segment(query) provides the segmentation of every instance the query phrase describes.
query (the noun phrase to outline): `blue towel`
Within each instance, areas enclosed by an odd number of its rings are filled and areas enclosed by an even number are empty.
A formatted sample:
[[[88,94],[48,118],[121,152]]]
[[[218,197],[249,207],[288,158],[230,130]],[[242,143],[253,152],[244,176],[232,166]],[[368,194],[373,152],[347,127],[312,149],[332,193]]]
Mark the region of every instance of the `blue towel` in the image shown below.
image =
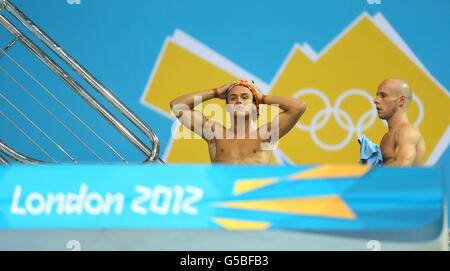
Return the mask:
[[[379,166],[383,164],[383,160],[381,150],[378,145],[375,144],[364,135],[363,135],[358,138],[358,141],[360,145],[360,159],[359,163],[362,164],[365,159],[366,163],[370,166]]]

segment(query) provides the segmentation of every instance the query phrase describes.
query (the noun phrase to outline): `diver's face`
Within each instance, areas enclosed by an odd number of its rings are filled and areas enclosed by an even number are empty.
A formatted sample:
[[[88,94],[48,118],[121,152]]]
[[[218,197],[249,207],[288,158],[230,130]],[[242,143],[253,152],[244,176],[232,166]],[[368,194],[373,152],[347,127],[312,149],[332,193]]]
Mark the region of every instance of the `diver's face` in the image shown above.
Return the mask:
[[[398,109],[399,99],[398,95],[397,95],[396,91],[388,86],[383,85],[378,88],[374,102],[380,119],[388,120],[389,119],[395,114]]]
[[[251,91],[246,87],[242,86],[236,86],[229,90],[227,97],[227,106],[230,107],[230,112],[234,112],[234,115],[249,115],[252,110],[254,106],[253,101],[253,95]]]

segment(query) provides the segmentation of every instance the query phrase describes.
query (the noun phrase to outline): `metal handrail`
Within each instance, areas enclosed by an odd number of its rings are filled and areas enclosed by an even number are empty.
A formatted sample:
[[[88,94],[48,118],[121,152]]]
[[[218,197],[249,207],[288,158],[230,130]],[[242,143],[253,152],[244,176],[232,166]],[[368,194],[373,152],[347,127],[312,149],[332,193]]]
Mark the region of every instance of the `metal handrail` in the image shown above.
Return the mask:
[[[159,140],[153,130],[146,124],[93,76],[74,59],[57,44],[23,13],[8,0],[3,0],[1,4],[1,8],[8,11],[60,58],[96,90],[142,132],[145,134],[152,144],[152,149],[149,148],[112,114],[90,94],[74,79],[66,72],[51,58],[6,18],[0,14],[0,22],[5,28],[9,32],[49,68],[80,96],[128,140],[132,144],[148,158],[143,162],[156,162],[161,164],[165,163],[158,157],[160,147]],[[8,156],[19,153],[9,148],[5,148]],[[21,160],[28,161],[23,157],[16,157],[16,160]]]
[[[18,162],[26,164],[41,164],[46,163],[46,162],[34,159],[24,155],[16,151],[7,145],[1,140],[0,141],[0,151],[12,159]],[[3,157],[0,157],[0,160],[4,159],[5,164],[9,164],[8,163]],[[2,161],[0,161],[0,162],[4,162]]]
[[[158,158],[160,148],[159,139],[151,128],[146,124],[124,104],[98,80],[91,74],[50,37],[31,20],[8,0],[3,0],[3,6],[18,20],[62,60],[87,82],[101,95],[117,109],[145,135],[147,136],[152,144],[152,148],[151,151],[148,147],[132,137],[125,135],[129,141],[148,157],[147,161],[152,161]]]
[[[9,165],[8,161],[0,154],[0,166],[1,164],[5,165]]]
[[[0,51],[0,57],[2,57],[6,52],[7,51],[14,45],[17,40],[18,39],[15,39],[11,41],[5,48],[1,53]]]

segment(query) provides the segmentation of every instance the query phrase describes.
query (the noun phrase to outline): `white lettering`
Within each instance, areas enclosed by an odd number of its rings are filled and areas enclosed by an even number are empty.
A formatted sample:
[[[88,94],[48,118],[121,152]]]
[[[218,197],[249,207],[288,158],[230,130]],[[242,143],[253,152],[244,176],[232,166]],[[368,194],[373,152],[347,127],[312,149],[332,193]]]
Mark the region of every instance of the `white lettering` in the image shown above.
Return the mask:
[[[98,215],[103,211],[104,205],[103,199],[101,195],[98,193],[92,192],[94,193],[89,193],[86,197],[84,204],[84,206],[86,210],[87,213],[94,215]],[[96,202],[96,204],[92,204],[92,202]]]
[[[115,207],[114,212],[117,214],[121,214],[123,209],[124,201],[124,196],[122,193],[118,193],[114,194],[114,195],[110,193],[106,193],[105,205],[104,210],[104,214],[108,215],[110,212],[111,208],[115,203]]]
[[[13,201],[11,205],[10,211],[12,214],[21,215],[26,215],[26,210],[23,208],[18,206],[22,190],[22,187],[18,185],[16,185],[13,196]]]
[[[135,189],[140,195],[132,201],[131,211],[145,216],[149,211],[156,214],[163,215],[167,215],[170,211],[177,216],[181,212],[179,211],[192,215],[197,215],[199,211],[193,204],[201,200],[203,196],[203,190],[197,187],[187,186],[184,189],[182,186],[176,185],[172,188],[160,185],[156,186],[152,189],[148,187],[137,185]],[[142,205],[149,200],[149,206],[147,211],[147,209]],[[188,197],[184,198],[185,194]]]
[[[35,192],[28,195],[25,202],[25,207],[28,212],[33,215],[39,215],[44,212],[45,208],[45,201],[44,197],[39,193]],[[33,202],[38,202],[37,206],[35,206],[34,207]]]
[[[187,192],[193,194],[187,198],[183,201],[182,207],[182,211],[189,214],[196,215],[198,214],[198,209],[196,208],[191,205],[201,200],[203,196],[203,190],[199,188],[191,186],[187,186],[186,189]]]
[[[56,203],[58,204],[57,207],[56,211],[58,215],[62,215],[64,211],[64,205],[65,197],[63,193],[59,193],[55,195],[51,193],[48,193],[47,198],[47,203],[46,205],[45,212],[47,215],[51,214],[52,209],[54,204]]]
[[[150,211],[151,211],[157,214],[161,214],[164,215],[169,213],[170,205],[172,197],[172,191],[170,188],[163,186],[158,185],[154,187],[153,197],[150,204]],[[162,197],[162,204],[158,205],[161,195]]]
[[[10,209],[11,214],[16,215],[51,215],[55,213],[58,215],[80,215],[84,212],[90,215],[108,215],[112,212],[118,215],[122,213],[126,199],[122,193],[117,193],[113,194],[109,192],[103,195],[97,192],[88,192],[88,185],[84,183],[80,185],[79,193],[66,192],[68,193],[48,193],[44,195],[38,192],[32,192],[28,194],[22,194],[22,186],[16,184]],[[163,215],[171,214],[178,215],[182,213],[193,215],[197,215],[199,212],[198,207],[193,205],[203,199],[203,190],[197,187],[176,185],[172,187],[157,185],[152,188],[136,184],[135,189],[138,195],[131,202],[131,211],[141,215],[147,215],[149,212],[154,214]]]
[[[79,193],[77,194],[68,192],[67,194],[61,193],[47,193],[46,197],[43,194],[36,192],[29,193],[28,195],[24,195],[23,200],[21,200],[22,194],[22,188],[20,185],[16,185],[10,210],[11,214],[18,215],[25,215],[29,214],[34,215],[43,215],[41,214],[51,215],[56,208],[56,215],[64,215],[81,214],[85,211],[91,215],[110,214],[112,208],[114,208],[114,214],[121,214],[124,206],[124,195],[121,193],[111,194],[113,193],[106,193],[105,197],[97,192],[92,192],[88,193],[88,185],[83,183],[80,187]],[[20,202],[24,202],[24,207],[19,206]]]
[[[87,192],[87,185],[83,183],[80,188],[80,190],[79,194],[69,193],[67,195],[65,210],[66,215],[67,214],[72,214],[74,213],[81,214],[83,209],[83,203],[85,196]]]
[[[150,199],[151,195],[151,189],[147,187],[139,185],[136,185],[135,188],[136,192],[141,193],[142,193],[142,196],[140,196],[134,199],[132,202],[131,208],[133,212],[143,215],[146,215],[147,213],[147,209],[139,205],[146,201]]]
[[[175,193],[174,200],[172,211],[173,214],[177,215],[180,213],[181,205],[184,193],[183,187],[177,185],[173,187],[174,191],[174,195]]]

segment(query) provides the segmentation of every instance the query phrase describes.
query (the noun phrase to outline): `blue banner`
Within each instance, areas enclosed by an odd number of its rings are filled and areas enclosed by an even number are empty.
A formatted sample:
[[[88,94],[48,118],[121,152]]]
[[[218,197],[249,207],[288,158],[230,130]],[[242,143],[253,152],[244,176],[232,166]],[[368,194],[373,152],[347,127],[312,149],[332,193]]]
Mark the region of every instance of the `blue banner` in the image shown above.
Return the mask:
[[[253,80],[265,94],[294,97],[306,101],[308,109],[294,128],[281,139],[271,161],[275,165],[301,165],[339,163],[356,163],[359,159],[358,133],[366,134],[377,145],[388,128],[377,118],[373,102],[377,87],[384,79],[394,76],[407,80],[414,93],[407,118],[423,133],[426,144],[426,166],[440,166],[450,171],[450,117],[449,95],[450,77],[448,72],[450,37],[448,33],[450,0],[422,1],[357,0],[351,1],[317,0],[289,1],[175,1],[122,1],[119,6],[108,1],[59,0],[24,1],[10,0],[97,78],[156,132],[161,144],[161,158],[167,163],[210,163],[209,152],[203,141],[178,138],[178,123],[170,109],[169,101],[193,91],[211,89],[237,79]],[[204,194],[202,200],[179,209],[176,204],[169,205],[177,214],[163,215],[152,211],[163,212],[150,200],[145,200],[146,212],[139,208],[137,213],[130,211],[133,197],[142,194],[171,195],[171,201],[191,194],[193,183],[184,181],[165,187],[155,187],[147,183],[166,185],[171,181],[153,173],[149,177],[124,169],[126,178],[118,174],[107,185],[102,166],[84,168],[44,169],[50,172],[37,189],[32,188],[33,179],[19,179],[15,173],[7,180],[21,181],[2,190],[1,227],[116,226],[153,226],[167,225],[174,227],[169,217],[193,219],[193,227],[241,227],[242,223],[228,220],[228,212],[233,212],[233,218],[246,217],[248,212],[238,208],[210,207],[212,200],[236,200],[284,185],[301,186],[311,184],[283,181],[284,169],[275,169],[277,181],[269,186],[229,198],[209,199],[210,194],[199,184]],[[118,162],[122,160],[44,91],[49,90],[110,145],[115,147],[127,161],[138,162],[147,159],[20,43],[16,42],[0,59],[0,94],[14,104],[62,148],[80,163]],[[23,117],[4,99],[0,99],[0,139],[26,156],[45,161],[72,162],[69,158]],[[276,222],[263,220],[272,228],[291,226],[288,219],[302,219],[301,228],[315,228],[322,218],[327,226],[344,221],[314,216],[285,215]],[[29,94],[36,98],[76,134],[89,147],[90,151],[36,103]],[[46,51],[46,47],[5,10],[1,13]],[[77,205],[73,212],[66,199],[76,202],[76,195],[81,196],[90,194],[88,207]],[[4,27],[0,27],[0,48],[5,49],[14,38]],[[181,170],[187,174],[205,175],[208,170],[201,165],[202,170],[185,168]],[[231,177],[226,181],[212,173],[206,183],[235,182]],[[250,11],[254,19],[244,19],[237,9]],[[16,208],[17,214],[10,212],[13,195],[18,195]],[[353,204],[354,194],[342,194],[346,204]],[[370,219],[360,213],[358,208],[350,206],[359,219]],[[199,215],[182,212],[193,206],[198,209]],[[246,223],[246,227],[267,227],[267,224]],[[332,183],[352,183],[351,179],[340,179]],[[226,112],[224,102],[217,99],[216,103]],[[261,119],[269,109],[261,105]],[[328,180],[313,182],[320,188]],[[57,183],[54,171],[62,172]],[[275,213],[258,211],[266,217]],[[447,173],[446,186],[450,188],[450,179]],[[64,65],[66,71],[80,79]],[[279,203],[263,202],[265,206]],[[96,174],[84,174],[92,169]],[[136,174],[132,181],[123,182]],[[251,172],[248,178],[257,178]]]
[[[357,166],[335,166],[329,165],[302,167],[287,167],[180,165],[163,166],[151,165],[105,166],[85,165],[81,166],[13,166],[0,168],[0,228],[7,229],[30,228],[152,228],[250,230],[280,229],[331,232],[405,232],[418,230],[423,234],[415,238],[434,238],[442,231],[443,219],[443,174],[440,168],[372,168]]]

